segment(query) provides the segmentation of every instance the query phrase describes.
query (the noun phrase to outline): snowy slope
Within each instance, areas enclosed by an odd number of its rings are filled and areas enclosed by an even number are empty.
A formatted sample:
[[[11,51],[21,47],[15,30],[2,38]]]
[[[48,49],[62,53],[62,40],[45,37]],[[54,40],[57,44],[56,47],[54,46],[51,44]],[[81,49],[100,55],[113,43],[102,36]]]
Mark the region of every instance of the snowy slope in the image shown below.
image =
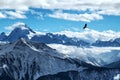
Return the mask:
[[[23,39],[20,39],[20,40],[16,42],[3,45],[0,46],[0,64],[1,68],[0,70],[4,70],[5,73],[2,73],[0,72],[1,75],[6,73],[9,76],[15,79],[15,80],[19,80],[27,78],[27,80],[35,80],[41,76],[51,74],[56,74],[60,72],[64,72],[74,70],[83,70],[83,67],[95,67],[91,65],[84,62],[82,62],[79,60],[70,59],[64,58],[64,56],[59,53],[55,50],[49,47],[42,43],[40,43],[30,42]]]

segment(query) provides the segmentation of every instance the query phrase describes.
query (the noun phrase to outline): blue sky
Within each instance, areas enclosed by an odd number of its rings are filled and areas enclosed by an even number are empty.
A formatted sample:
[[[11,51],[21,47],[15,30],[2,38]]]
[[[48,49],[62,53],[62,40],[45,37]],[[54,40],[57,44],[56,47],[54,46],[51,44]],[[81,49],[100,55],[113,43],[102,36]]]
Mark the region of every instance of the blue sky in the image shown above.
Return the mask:
[[[118,0],[115,1],[111,0],[105,0],[107,1],[99,0],[101,1],[93,0],[92,2],[88,0],[50,0],[36,0],[38,1],[30,0],[13,0],[6,2],[4,1],[6,0],[1,0],[0,3],[0,32],[6,31],[10,31],[7,28],[7,26],[10,26],[18,22],[22,22],[27,24],[29,26],[34,30],[44,32],[57,32],[66,30],[75,31],[83,31],[82,28],[86,22],[88,25],[89,29],[93,29],[99,31],[113,30],[114,31],[120,31],[120,22],[119,24],[120,18],[120,9],[119,4],[120,6],[120,1]],[[11,4],[14,3],[16,4]]]

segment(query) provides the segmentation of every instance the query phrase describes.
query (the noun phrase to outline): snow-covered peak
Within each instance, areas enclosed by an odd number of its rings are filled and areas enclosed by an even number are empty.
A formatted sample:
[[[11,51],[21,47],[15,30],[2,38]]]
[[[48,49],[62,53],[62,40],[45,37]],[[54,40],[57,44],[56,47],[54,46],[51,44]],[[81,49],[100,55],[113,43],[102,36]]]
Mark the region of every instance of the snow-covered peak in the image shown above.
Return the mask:
[[[22,78],[26,79],[26,74],[28,75],[27,78],[27,79],[32,80],[36,80],[41,76],[47,75],[50,74],[55,74],[61,72],[65,72],[71,70],[78,70],[76,69],[80,66],[75,66],[79,64],[76,64],[73,60],[73,62],[63,58],[62,59],[57,51],[53,49],[48,47],[48,46],[42,43],[37,43],[28,41],[22,38],[22,39],[19,40],[13,43],[5,44],[7,45],[0,46],[0,52],[3,54],[0,54],[0,66],[4,66],[5,73],[11,77],[15,78],[13,79],[16,80],[22,80]],[[59,56],[55,56],[58,54]],[[7,69],[6,67],[5,65],[7,65]],[[17,73],[19,74],[16,74]]]
[[[28,30],[34,33],[36,33],[31,29],[26,25],[27,24],[20,22],[18,22],[10,26],[6,27],[6,29],[12,31],[16,29],[16,28],[20,28],[22,30]]]
[[[14,25],[14,28],[8,36],[6,40],[12,42],[16,41],[21,38],[30,39],[32,38],[30,37],[33,37],[36,33],[30,28],[25,24],[21,23],[22,24],[18,24]]]
[[[26,30],[31,31],[29,32],[36,33],[24,23],[20,23],[15,25],[14,26],[13,31],[17,29]]]

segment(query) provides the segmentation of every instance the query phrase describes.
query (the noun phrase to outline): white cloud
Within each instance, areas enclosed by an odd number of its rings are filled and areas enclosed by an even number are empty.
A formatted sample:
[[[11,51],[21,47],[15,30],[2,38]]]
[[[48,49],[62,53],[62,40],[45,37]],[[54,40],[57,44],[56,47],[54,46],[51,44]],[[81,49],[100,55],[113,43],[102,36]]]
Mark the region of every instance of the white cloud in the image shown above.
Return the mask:
[[[58,13],[50,14],[51,17],[58,18],[62,17],[64,19],[68,20],[81,21],[85,21],[89,22],[93,20],[98,20],[103,19],[102,15],[116,15],[120,16],[120,9],[119,4],[120,6],[120,0],[98,0],[100,1],[96,0],[91,0],[93,1],[87,0],[6,0],[8,1],[4,0],[0,0],[0,9],[9,9],[25,11],[29,11],[31,7],[32,8],[36,8],[49,9],[54,10],[52,9],[67,10],[74,10],[83,11],[83,12],[87,10],[91,11],[90,12],[90,14],[86,13],[82,14],[78,14],[62,13]],[[20,19],[22,16],[22,18],[26,16],[24,15],[19,15]],[[13,13],[14,12],[10,13],[12,15]],[[18,13],[14,14],[17,15],[18,15]],[[42,15],[37,15],[40,16]]]
[[[25,23],[19,22],[16,23],[10,26],[5,27],[5,29],[10,30],[10,31],[17,27],[23,27],[21,26],[25,25]]]
[[[0,12],[0,18],[6,18],[6,15]]]
[[[84,10],[89,9],[93,10],[98,9],[98,10],[100,9],[104,10],[102,9],[109,9],[107,10],[114,9],[120,9],[119,7],[120,1],[118,0],[113,0],[115,1],[111,0],[98,0],[100,1],[96,0],[91,0],[93,1],[85,0],[36,0],[38,1],[32,0],[11,0],[7,1],[3,0],[0,0],[0,9],[10,9],[23,10],[27,10],[31,7],[43,8],[50,9],[57,9],[72,10]]]
[[[112,10],[107,10],[97,11],[97,14],[104,15],[111,15],[120,16],[120,10],[118,9],[110,9]]]
[[[82,21],[89,22],[95,20],[100,20],[104,18],[100,15],[95,13],[87,14],[89,13],[79,14],[75,14],[65,13],[58,11],[52,14],[47,15],[50,17],[62,19],[76,21]]]
[[[22,10],[28,10],[29,6],[24,3],[27,1],[29,0],[10,0],[4,1],[6,0],[0,0],[0,9],[9,9]]]
[[[88,47],[90,48],[83,47],[69,46],[58,44],[48,44],[48,46],[52,47],[52,48],[57,50],[59,52],[65,55],[65,57],[77,58],[78,59],[83,60],[89,63],[91,63],[89,59],[91,56],[91,58],[95,58],[98,63],[101,64],[101,60],[105,61],[106,63],[110,63],[116,61],[116,58],[119,59],[120,57],[119,55],[118,57],[120,51],[120,47]],[[115,54],[118,54],[117,56],[117,58]]]
[[[49,44],[47,45],[57,50],[61,53],[65,54],[67,56],[80,58],[79,57],[90,55],[88,54],[95,55],[99,55],[99,54],[111,52],[111,50],[120,50],[120,48],[110,47],[92,47],[88,48],[82,47],[70,46],[59,44]]]
[[[107,41],[112,39],[119,38],[120,38],[120,32],[116,32],[111,30],[99,32],[99,31],[88,29],[86,29],[86,30],[82,32],[78,32],[77,30],[77,32],[67,31],[56,32],[53,34],[62,34],[63,35],[64,34],[68,36],[69,37],[76,37],[91,43],[95,42],[97,40]]]
[[[1,10],[0,14],[0,18],[5,18],[14,19],[18,18],[16,19],[23,19],[27,18],[25,14],[25,11],[17,10],[16,11],[10,10],[2,10],[4,11]]]
[[[23,19],[27,18],[24,14],[24,12],[20,11],[14,11],[16,12],[12,11],[5,11],[5,13],[8,17],[9,18],[13,19],[20,18],[18,19]]]
[[[30,10],[30,11],[33,15],[37,15],[37,18],[40,19],[44,20],[42,12],[38,12],[34,10]]]

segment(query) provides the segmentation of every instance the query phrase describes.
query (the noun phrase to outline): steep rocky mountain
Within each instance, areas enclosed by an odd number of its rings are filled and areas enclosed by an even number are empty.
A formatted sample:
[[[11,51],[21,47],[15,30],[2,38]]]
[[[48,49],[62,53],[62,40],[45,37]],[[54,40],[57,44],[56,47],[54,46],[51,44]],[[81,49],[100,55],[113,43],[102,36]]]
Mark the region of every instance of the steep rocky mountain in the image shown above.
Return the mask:
[[[66,58],[65,59],[64,55],[49,47],[43,43],[38,43],[29,41],[24,39],[21,39],[15,42],[2,45],[0,45],[0,79],[5,80],[79,80],[83,79],[88,80],[86,79],[92,80],[96,80],[94,79],[101,80],[106,80],[106,79],[110,80],[110,79],[112,80],[114,76],[120,72],[119,67],[118,69],[114,69],[105,67],[101,67],[89,64],[85,62],[78,59]],[[85,76],[88,75],[87,77]],[[109,76],[111,77],[108,77]]]
[[[20,24],[22,25],[16,25],[16,26],[7,37],[4,32],[2,33],[1,33],[0,37],[0,41],[5,41],[12,42],[16,41],[21,38],[23,38],[28,39],[32,41],[41,42],[49,44],[55,43],[58,44],[68,45],[79,46],[85,46],[89,45],[89,43],[82,40],[74,37],[72,38],[65,36],[67,35],[63,35],[57,34],[47,33],[43,35],[42,34],[38,34],[31,29],[25,24]]]
[[[12,42],[16,41],[21,38],[30,39],[31,39],[31,37],[36,33],[25,24],[20,24],[22,25],[17,25],[15,28],[15,30],[14,28],[5,40],[6,41]]]
[[[119,76],[117,79],[116,76],[120,74],[120,69],[96,69],[98,70],[91,69],[93,70],[89,69],[87,69],[80,72],[78,71],[73,71],[61,72],[54,75],[49,75],[43,76],[37,79],[38,80],[119,80]]]
[[[120,74],[120,66],[119,68],[120,62],[119,64],[120,58],[120,53],[119,55],[120,50],[119,48],[117,49],[113,49],[107,50],[107,53],[103,51],[103,53],[99,55],[95,58],[90,54],[86,56],[86,59],[83,59],[82,56],[79,58],[66,57],[64,54],[62,54],[56,50],[46,45],[46,43],[49,44],[53,44],[51,43],[57,44],[70,45],[80,47],[85,52],[87,48],[91,49],[92,48],[90,44],[89,43],[77,38],[73,37],[71,38],[64,35],[50,33],[42,34],[38,34],[28,27],[27,25],[23,24],[24,25],[19,25],[14,28],[8,36],[4,32],[0,34],[0,79],[3,80],[113,80],[115,75]],[[115,47],[119,47],[120,45],[120,38],[116,38],[118,39],[107,41],[97,41],[91,45],[93,46],[102,47],[106,47],[110,46]],[[3,44],[2,42],[8,42]],[[90,53],[92,52],[87,52]]]
[[[11,43],[5,44],[0,46],[0,77],[6,77],[9,79],[1,79],[4,80],[35,80],[43,76],[51,74],[52,75],[56,74],[60,72],[73,71],[79,71],[83,70],[83,69],[88,67],[89,68],[97,68],[97,66],[92,65],[82,61],[74,59],[66,58],[63,57],[65,56],[59,53],[55,50],[47,46],[43,43],[38,43],[26,41],[25,39],[21,39],[13,43]]]

